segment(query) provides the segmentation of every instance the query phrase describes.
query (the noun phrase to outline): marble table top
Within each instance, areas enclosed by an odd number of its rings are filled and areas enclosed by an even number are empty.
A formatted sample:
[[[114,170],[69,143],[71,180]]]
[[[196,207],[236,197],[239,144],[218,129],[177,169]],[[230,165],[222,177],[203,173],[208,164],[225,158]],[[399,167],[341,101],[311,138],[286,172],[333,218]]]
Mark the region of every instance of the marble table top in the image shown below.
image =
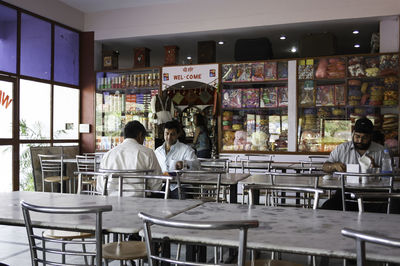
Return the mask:
[[[234,220],[257,219],[261,225],[248,231],[248,248],[279,251],[284,252],[345,258],[356,258],[355,240],[341,236],[341,229],[345,227],[363,231],[378,233],[385,236],[400,238],[400,233],[397,229],[400,221],[400,215],[392,214],[364,213],[306,209],[298,208],[280,208],[231,204],[206,203],[176,216],[172,219],[180,220],[203,221]],[[215,245],[238,246],[238,231],[233,230],[225,231],[201,231],[181,230],[156,226],[152,226],[152,233],[154,238],[168,237],[172,240]],[[367,258],[379,261],[400,263],[400,253],[398,249],[366,244]]]
[[[142,228],[142,221],[137,215],[140,211],[147,212],[164,217],[171,217],[179,213],[202,204],[202,201],[196,200],[180,200],[127,197],[101,196],[36,192],[0,192],[0,224],[24,226],[24,222],[20,205],[21,200],[37,205],[52,206],[74,206],[112,205],[113,210],[103,214],[103,229],[108,232],[121,233],[138,233]],[[94,218],[87,216],[78,216],[52,215],[40,213],[32,213],[32,220],[35,225],[46,227],[50,226],[56,229],[73,230],[94,230]]]
[[[310,187],[314,187],[315,182],[315,178],[311,177],[291,176],[275,176],[275,184],[284,185],[288,185]],[[271,179],[269,175],[259,174],[254,174],[238,182],[244,185],[251,184],[261,184],[259,185],[267,184],[271,184]],[[319,176],[318,185],[319,188],[328,189],[336,189],[341,188],[341,183],[338,177],[334,177],[330,179],[324,179]],[[384,179],[378,182],[373,182],[365,184],[350,184],[359,188],[366,188],[371,185],[376,186],[389,186],[389,179]],[[395,181],[393,186],[395,190],[400,190],[400,182]]]

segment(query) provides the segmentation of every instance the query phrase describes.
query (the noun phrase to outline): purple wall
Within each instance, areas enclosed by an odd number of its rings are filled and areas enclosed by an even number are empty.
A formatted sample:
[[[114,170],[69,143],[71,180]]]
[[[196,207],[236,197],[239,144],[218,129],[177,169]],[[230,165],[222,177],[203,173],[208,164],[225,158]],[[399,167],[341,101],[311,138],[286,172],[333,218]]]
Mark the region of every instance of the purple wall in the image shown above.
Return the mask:
[[[0,5],[0,71],[16,73],[16,61],[17,39],[17,11],[13,9]]]

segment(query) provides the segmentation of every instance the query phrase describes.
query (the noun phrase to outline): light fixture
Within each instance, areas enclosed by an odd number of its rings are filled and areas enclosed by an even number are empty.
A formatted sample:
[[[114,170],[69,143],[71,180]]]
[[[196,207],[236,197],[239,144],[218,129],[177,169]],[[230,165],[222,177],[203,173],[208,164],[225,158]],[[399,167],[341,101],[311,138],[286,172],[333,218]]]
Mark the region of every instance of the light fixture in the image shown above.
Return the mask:
[[[359,31],[358,30],[354,30],[352,33],[356,35],[357,34],[359,34]]]
[[[224,43],[224,41],[218,41],[219,46],[220,45],[223,45]]]
[[[280,38],[280,40],[286,40],[286,36],[285,35],[281,35]]]
[[[292,47],[290,51],[293,53],[297,52],[297,48],[296,47]]]
[[[182,90],[185,86],[183,85],[181,85]]]
[[[354,44],[355,49],[356,48],[360,48],[360,44]]]
[[[190,60],[193,58],[190,56],[188,56],[187,59]]]

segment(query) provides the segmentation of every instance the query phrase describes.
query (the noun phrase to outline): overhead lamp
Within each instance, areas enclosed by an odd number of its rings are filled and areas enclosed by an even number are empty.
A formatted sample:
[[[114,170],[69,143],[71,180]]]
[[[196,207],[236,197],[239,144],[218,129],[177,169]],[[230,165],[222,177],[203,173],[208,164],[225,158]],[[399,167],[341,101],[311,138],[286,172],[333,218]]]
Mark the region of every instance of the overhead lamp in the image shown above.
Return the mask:
[[[359,31],[358,30],[354,30],[352,33],[356,35],[357,34],[359,34]]]
[[[224,41],[218,41],[219,46],[220,45],[223,45],[224,43]]]
[[[281,35],[280,38],[280,40],[286,40],[286,36],[285,35]]]
[[[187,59],[190,60],[193,58],[190,56],[188,56]]]
[[[297,52],[297,48],[296,47],[292,47],[290,51],[293,53]]]
[[[354,44],[355,49],[356,48],[360,48],[360,44]]]

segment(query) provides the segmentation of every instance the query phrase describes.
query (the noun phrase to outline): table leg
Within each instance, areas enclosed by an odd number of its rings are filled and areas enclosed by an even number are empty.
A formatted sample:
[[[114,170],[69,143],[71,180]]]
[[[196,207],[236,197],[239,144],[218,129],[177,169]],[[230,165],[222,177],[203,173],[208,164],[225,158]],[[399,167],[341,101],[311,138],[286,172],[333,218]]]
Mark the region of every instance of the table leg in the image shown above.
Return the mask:
[[[231,184],[233,185],[229,185],[230,195],[229,194],[230,200],[229,198],[229,203],[237,203],[237,184]]]

